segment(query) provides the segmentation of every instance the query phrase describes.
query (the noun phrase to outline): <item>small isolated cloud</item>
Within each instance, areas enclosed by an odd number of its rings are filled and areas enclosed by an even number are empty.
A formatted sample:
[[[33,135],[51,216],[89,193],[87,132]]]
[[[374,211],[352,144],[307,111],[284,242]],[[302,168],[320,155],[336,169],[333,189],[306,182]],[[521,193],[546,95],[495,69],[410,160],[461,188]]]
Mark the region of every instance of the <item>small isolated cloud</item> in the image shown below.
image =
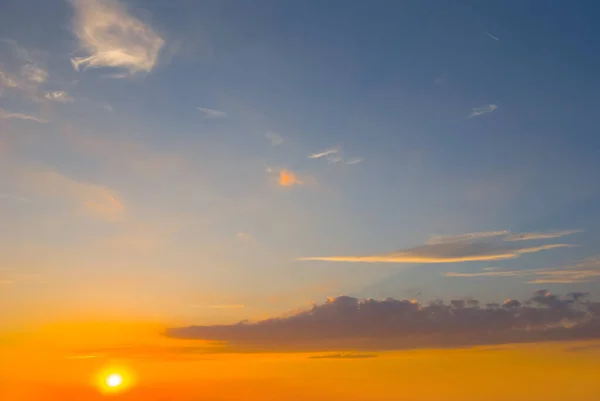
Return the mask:
[[[281,135],[277,133],[272,131],[268,131],[265,135],[266,139],[268,139],[273,147],[275,147],[281,145],[284,141]]]
[[[470,118],[475,117],[495,111],[498,107],[498,106],[494,104],[490,104],[482,107],[473,108],[471,113],[468,117]]]
[[[297,260],[313,260],[343,262],[396,263],[450,263],[474,261],[492,261],[518,258],[525,254],[539,252],[552,249],[570,247],[574,245],[561,243],[557,244],[546,244],[533,246],[520,243],[525,240],[505,242],[504,238],[510,233],[506,231],[490,231],[488,232],[477,232],[451,236],[433,237],[424,245],[385,254],[358,256],[341,256],[307,257],[300,258]]]
[[[31,121],[39,123],[47,123],[48,121],[39,118],[28,114],[10,112],[3,109],[0,109],[0,119],[13,119]]]
[[[375,354],[347,354],[335,353],[337,354],[316,355],[307,357],[310,359],[366,359],[375,358],[378,356]]]
[[[205,118],[223,118],[227,117],[227,114],[223,111],[215,109],[205,108],[201,107],[197,107],[197,110],[204,114]]]
[[[279,183],[280,185],[285,187],[289,187],[302,184],[302,181],[299,180],[297,176],[293,171],[286,169],[281,169],[279,175]]]
[[[65,103],[73,102],[74,100],[67,92],[63,91],[55,91],[51,92],[47,92],[44,96],[44,98],[50,100]]]
[[[109,188],[104,186],[80,181],[70,178],[53,170],[27,172],[20,183],[23,188],[38,195],[60,200],[74,204],[77,208],[94,217],[105,220],[113,220],[120,216],[124,211],[125,207],[118,194]]]
[[[107,67],[125,70],[128,75],[150,72],[156,65],[159,53],[165,42],[152,28],[130,14],[125,6],[116,0],[70,0],[75,12],[75,17],[73,23],[73,32],[79,42],[80,52],[86,55],[70,59],[76,70],[90,68],[98,68]]]
[[[167,331],[168,336],[175,338],[226,342],[224,352],[300,350],[308,351],[343,350],[369,351],[378,350],[411,349],[429,347],[457,347],[525,342],[564,341],[600,338],[600,303],[587,300],[586,294],[575,293],[562,297],[541,289],[522,302],[512,299],[482,307],[479,301],[472,299],[458,299],[446,304],[439,300],[425,305],[414,301],[387,298],[383,300],[361,299],[345,296],[331,298],[323,303],[287,316],[271,318],[254,322],[243,321],[235,324],[173,328]],[[329,354],[330,359],[347,359],[346,354]]]
[[[308,158],[312,159],[316,159],[332,155],[336,154],[340,151],[339,150],[335,148],[332,148],[327,150],[309,155]]]
[[[343,154],[342,150],[336,147],[337,148],[331,148],[320,152],[314,153],[308,156],[309,159],[316,159],[325,158],[329,164],[333,164],[342,163],[350,165],[358,164],[358,163],[362,162],[362,158],[356,158],[346,159]]]
[[[448,272],[443,275],[447,277],[467,278],[480,277],[528,277],[527,283],[534,284],[569,284],[590,282],[600,278],[600,257],[587,259],[582,262],[572,265],[563,266],[556,268],[528,269],[520,270],[499,270],[476,272],[463,273],[459,272]]]
[[[492,39],[496,41],[500,41],[501,40],[497,37],[493,35],[488,32],[485,32],[483,33]]]

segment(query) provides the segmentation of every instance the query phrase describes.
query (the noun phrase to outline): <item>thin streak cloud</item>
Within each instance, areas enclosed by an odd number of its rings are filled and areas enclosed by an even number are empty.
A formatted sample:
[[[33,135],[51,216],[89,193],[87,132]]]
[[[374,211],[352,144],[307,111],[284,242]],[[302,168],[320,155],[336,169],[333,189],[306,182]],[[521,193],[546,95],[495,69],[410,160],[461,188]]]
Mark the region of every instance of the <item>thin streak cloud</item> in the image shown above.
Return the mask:
[[[475,117],[495,111],[498,107],[498,106],[494,104],[490,104],[485,106],[481,107],[472,108],[472,111],[468,118],[472,118]]]
[[[539,240],[542,239],[552,239],[575,234],[583,232],[583,230],[564,230],[560,231],[542,232],[519,233],[511,234],[504,238],[504,241],[510,242],[515,241]]]
[[[80,52],[86,55],[70,59],[75,70],[90,68],[99,68],[106,67],[122,69],[126,71],[128,75],[150,72],[156,65],[159,53],[165,42],[152,28],[130,14],[124,5],[115,0],[69,0],[75,11],[75,18],[73,24],[73,32],[79,42]]]
[[[201,107],[197,107],[197,110],[204,114],[205,118],[223,118],[227,117],[227,114],[223,111],[215,109],[205,108]]]
[[[478,232],[447,236],[438,236],[430,238],[426,244],[386,254],[358,256],[341,256],[307,257],[300,258],[297,260],[310,260],[344,262],[391,263],[450,263],[474,261],[492,261],[514,259],[526,254],[539,252],[552,249],[571,247],[574,245],[564,243],[533,246],[521,244],[524,240],[506,242],[503,237],[509,234],[507,230],[497,231]],[[561,232],[562,235],[551,236],[551,238],[568,234]],[[534,238],[533,233],[528,233]]]
[[[484,32],[484,34],[496,41],[500,41],[501,40],[497,37],[493,35],[488,32]]]
[[[311,159],[316,159],[324,157],[338,153],[340,151],[337,149],[334,148],[326,150],[325,151],[312,154],[307,157]]]
[[[31,121],[39,123],[47,123],[48,121],[39,118],[32,115],[27,114],[10,112],[3,109],[0,109],[0,119],[15,119],[20,120]]]

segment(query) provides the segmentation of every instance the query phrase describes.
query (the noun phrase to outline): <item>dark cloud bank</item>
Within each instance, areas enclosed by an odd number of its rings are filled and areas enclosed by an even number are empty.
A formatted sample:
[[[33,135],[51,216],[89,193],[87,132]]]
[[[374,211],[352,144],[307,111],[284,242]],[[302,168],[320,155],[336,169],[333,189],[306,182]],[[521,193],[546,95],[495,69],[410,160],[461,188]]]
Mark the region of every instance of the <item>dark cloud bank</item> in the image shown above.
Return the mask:
[[[229,350],[248,351],[288,350],[315,351],[340,349],[369,350],[385,350],[436,347],[454,347],[525,342],[534,342],[600,338],[600,302],[589,301],[585,293],[572,293],[564,297],[557,296],[545,290],[539,290],[527,301],[507,300],[502,304],[488,304],[482,307],[478,301],[470,299],[451,301],[449,305],[439,301],[424,305],[412,301],[389,299],[379,301],[370,299],[362,300],[346,296],[332,298],[321,305],[315,305],[311,309],[288,317],[274,318],[251,323],[246,322],[230,325],[182,327],[168,330],[167,335],[174,338],[225,341]]]

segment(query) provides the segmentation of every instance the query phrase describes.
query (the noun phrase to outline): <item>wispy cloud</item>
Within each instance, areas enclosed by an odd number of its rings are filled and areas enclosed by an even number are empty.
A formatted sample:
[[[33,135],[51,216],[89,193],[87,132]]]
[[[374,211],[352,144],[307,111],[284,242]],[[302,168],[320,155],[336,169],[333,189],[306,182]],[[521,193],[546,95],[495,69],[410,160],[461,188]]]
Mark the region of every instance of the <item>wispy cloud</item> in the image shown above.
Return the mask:
[[[600,303],[589,301],[584,293],[573,293],[563,298],[546,290],[539,290],[523,302],[513,299],[483,307],[474,299],[454,299],[448,304],[438,301],[427,304],[406,300],[387,299],[383,300],[361,299],[345,296],[330,298],[323,303],[287,316],[271,318],[252,323],[244,322],[229,325],[180,327],[168,330],[166,335],[176,338],[227,342],[222,352],[232,352],[298,350],[312,351],[329,350],[352,350],[362,351],[421,348],[426,347],[455,347],[492,344],[500,344],[600,338]],[[320,358],[342,359],[363,354],[331,354]]]
[[[333,164],[342,163],[350,165],[358,164],[358,163],[362,162],[362,158],[355,158],[347,159],[345,158],[341,149],[337,147],[331,148],[320,152],[314,153],[308,156],[309,159],[316,159],[325,158],[329,164]]]
[[[31,204],[32,200],[29,198],[23,196],[12,194],[4,193],[0,193],[0,200],[9,200],[16,201],[22,203]]]
[[[33,63],[28,63],[23,66],[21,70],[22,75],[28,80],[36,84],[40,84],[45,82],[48,77],[48,72],[44,69]]]
[[[487,106],[473,108],[471,113],[468,117],[470,118],[475,117],[495,111],[498,107],[497,105],[493,104],[488,104],[490,105],[485,105]]]
[[[5,86],[3,87],[14,88],[18,86],[18,85],[14,78],[12,78],[9,74],[5,72],[0,69],[0,85]]]
[[[509,235],[503,239],[508,242],[515,241],[519,241],[534,240],[558,238],[574,234],[580,233],[584,230],[564,230],[560,231],[538,232],[521,233],[517,233]]]
[[[343,262],[394,263],[450,263],[474,261],[492,261],[518,258],[525,254],[539,252],[552,249],[570,247],[574,245],[561,243],[557,244],[548,244],[533,246],[528,246],[520,241],[505,242],[503,238],[509,231],[490,231],[488,232],[477,232],[451,236],[433,237],[424,245],[386,254],[359,256],[341,256],[307,257],[299,258],[299,260],[313,260]]]
[[[0,119],[13,119],[31,121],[39,123],[47,123],[48,121],[39,118],[28,114],[10,112],[3,109],[0,109]]]
[[[289,187],[302,184],[302,181],[297,177],[296,173],[290,170],[286,169],[281,169],[279,175],[279,183],[280,185],[285,187]]]
[[[484,32],[484,34],[496,41],[500,41],[501,40],[497,37],[493,35],[488,32]]]
[[[75,100],[65,91],[55,91],[51,92],[47,92],[44,96],[45,99],[51,100],[63,103],[67,103],[72,102]]]
[[[340,151],[336,148],[332,148],[327,150],[309,155],[308,158],[312,159],[316,159],[324,157],[331,155],[336,154]]]
[[[553,268],[514,270],[498,270],[490,271],[465,273],[453,272],[443,273],[447,277],[465,278],[482,277],[506,277],[527,276],[531,277],[527,283],[536,284],[582,283],[593,281],[600,277],[600,258],[591,258],[576,264]]]
[[[205,108],[201,107],[197,107],[197,110],[204,114],[205,117],[210,118],[223,118],[227,117],[227,114],[223,111],[215,109]]]
[[[268,131],[265,135],[265,136],[270,142],[273,147],[275,147],[281,145],[284,141],[281,135],[277,133],[272,131]]]
[[[20,184],[24,189],[41,196],[64,200],[65,202],[72,203],[79,209],[92,216],[98,218],[105,220],[113,220],[120,216],[124,211],[125,207],[118,194],[109,188],[101,185],[84,182],[73,179],[53,170],[44,170],[25,173]]]
[[[80,50],[85,56],[73,58],[71,61],[75,69],[108,67],[123,69],[130,75],[140,72],[147,73],[153,69],[157,62],[159,53],[165,42],[152,28],[130,14],[124,5],[115,0],[69,0],[75,11],[75,18],[73,24],[73,32],[79,42]]]

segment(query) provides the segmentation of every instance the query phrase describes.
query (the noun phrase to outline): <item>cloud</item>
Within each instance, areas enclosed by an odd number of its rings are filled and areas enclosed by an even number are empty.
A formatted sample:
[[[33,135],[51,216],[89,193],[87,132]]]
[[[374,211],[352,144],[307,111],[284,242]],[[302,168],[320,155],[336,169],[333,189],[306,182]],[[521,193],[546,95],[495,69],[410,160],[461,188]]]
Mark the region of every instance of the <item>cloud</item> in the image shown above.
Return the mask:
[[[67,103],[75,101],[74,100],[67,92],[63,91],[55,91],[51,92],[47,92],[44,96],[46,99],[63,103]]]
[[[343,155],[342,149],[337,148],[331,148],[321,152],[313,153],[307,157],[311,159],[316,159],[325,158],[329,164],[333,164],[342,163],[350,165],[358,164],[358,163],[362,162],[362,158],[356,158],[346,159]]]
[[[270,142],[273,147],[275,147],[281,145],[284,141],[280,134],[277,133],[272,131],[268,131],[265,135],[265,136]]]
[[[42,68],[32,63],[28,63],[23,66],[21,70],[22,75],[28,80],[33,83],[38,84],[44,83],[48,77],[48,72]]]
[[[32,203],[31,199],[30,199],[26,197],[12,194],[4,193],[0,193],[0,200],[9,200],[16,201],[22,203],[30,204]]]
[[[498,106],[494,104],[490,104],[482,107],[473,108],[471,114],[467,117],[471,118],[474,117],[493,112],[494,111],[498,108]]]
[[[477,232],[446,236],[433,236],[423,245],[385,254],[358,256],[336,256],[314,257],[302,257],[297,260],[313,260],[343,262],[394,263],[450,263],[474,261],[490,261],[514,259],[526,254],[559,248],[571,247],[574,245],[561,243],[557,244],[546,244],[533,246],[521,245],[520,242],[531,239],[556,238],[579,231],[572,230],[548,233],[535,233],[513,234],[506,230],[495,231]]]
[[[204,114],[205,117],[210,118],[223,118],[227,117],[227,114],[223,111],[214,109],[199,107],[197,107],[197,110]]]
[[[484,32],[484,34],[496,41],[500,41],[498,37],[497,39],[497,37],[493,35],[488,32]]]
[[[308,158],[312,159],[316,159],[324,157],[331,155],[336,154],[340,151],[339,150],[335,148],[332,148],[327,150],[309,155]]]
[[[16,88],[18,85],[16,81],[8,74],[0,69],[0,85],[10,88]]]
[[[0,109],[0,119],[16,119],[20,120],[33,121],[39,123],[47,123],[48,121],[41,119],[31,115],[19,113],[10,112],[3,109]]]
[[[354,158],[346,161],[346,164],[351,165],[357,164],[363,161],[363,159],[359,158]]]
[[[344,354],[339,353],[335,354],[331,354],[321,355],[309,356],[308,359],[366,359],[375,358],[378,356],[375,354]]]
[[[94,217],[105,220],[113,220],[120,216],[124,211],[125,207],[119,196],[116,192],[105,186],[79,181],[65,176],[54,170],[45,170],[26,173],[23,177],[21,184],[25,189],[37,195],[62,200],[73,203],[86,213]]]
[[[73,23],[73,32],[79,42],[80,50],[85,56],[72,58],[71,61],[75,69],[98,68],[106,67],[122,69],[129,75],[150,72],[156,65],[159,53],[165,42],[153,29],[134,16],[130,15],[126,7],[115,0],[70,0],[75,12],[75,17]]]
[[[302,181],[299,180],[297,176],[293,171],[285,169],[281,169],[283,170],[280,170],[279,179],[279,183],[280,185],[285,187],[289,187],[302,184]]]
[[[244,321],[236,324],[209,326],[192,326],[168,329],[167,335],[176,338],[227,342],[225,349],[240,352],[274,350],[303,350],[308,351],[353,349],[357,351],[433,347],[454,347],[525,342],[534,342],[600,338],[600,303],[587,300],[586,296],[572,295],[560,297],[545,290],[539,290],[530,298],[522,302],[510,299],[501,304],[494,304],[489,307],[480,307],[478,300],[455,300],[448,304],[438,301],[427,304],[389,298],[384,300],[361,299],[345,296],[330,298],[324,303],[289,316],[272,318],[251,323]]]
[[[581,230],[564,230],[560,231],[542,232],[519,233],[511,234],[504,238],[504,241],[524,241],[529,240],[550,239],[557,238],[583,232]]]
[[[465,278],[480,277],[504,277],[527,276],[534,276],[526,283],[535,284],[550,284],[573,283],[581,283],[593,281],[600,277],[600,258],[589,258],[577,264],[564,266],[556,268],[529,269],[521,270],[500,270],[466,273],[453,272],[443,273],[447,277]]]

